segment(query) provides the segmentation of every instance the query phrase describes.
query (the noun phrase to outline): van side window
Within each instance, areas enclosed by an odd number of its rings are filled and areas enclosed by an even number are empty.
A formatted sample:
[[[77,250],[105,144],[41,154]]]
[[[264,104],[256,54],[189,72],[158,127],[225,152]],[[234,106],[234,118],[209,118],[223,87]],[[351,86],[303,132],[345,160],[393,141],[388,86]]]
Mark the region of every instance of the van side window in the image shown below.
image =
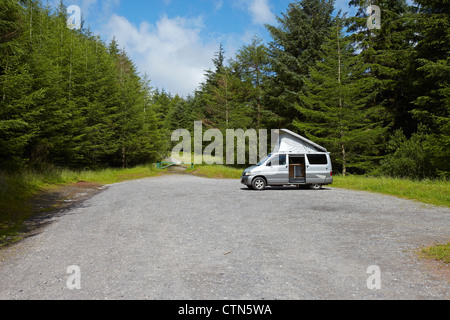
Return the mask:
[[[271,161],[270,165],[273,166],[281,166],[286,165],[286,155],[277,155],[271,159]]]
[[[327,158],[325,154],[309,154],[307,155],[310,165],[324,165],[328,164]]]

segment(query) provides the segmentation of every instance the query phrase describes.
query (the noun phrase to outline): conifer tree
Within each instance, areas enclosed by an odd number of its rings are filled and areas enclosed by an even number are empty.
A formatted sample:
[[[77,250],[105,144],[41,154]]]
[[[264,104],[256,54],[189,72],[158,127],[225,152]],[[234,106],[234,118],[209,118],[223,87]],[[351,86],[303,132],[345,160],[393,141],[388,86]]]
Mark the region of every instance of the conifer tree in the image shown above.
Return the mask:
[[[163,155],[159,120],[156,116],[150,96],[151,90],[147,82],[139,77],[135,68],[124,52],[119,50],[115,40],[108,48],[99,37],[92,35],[88,29],[73,30],[67,29],[67,10],[61,1],[54,13],[37,0],[5,0],[0,3],[0,130],[0,163],[3,168],[17,169],[26,167],[41,168],[49,165],[64,166],[75,168],[93,168],[107,166],[127,166],[154,161]]]
[[[331,17],[333,10],[334,0],[303,0],[289,3],[287,12],[278,17],[278,26],[266,26],[273,39],[268,46],[271,59],[271,71],[273,75],[268,81],[266,99],[267,106],[280,117],[273,125],[277,127],[285,126],[290,128],[294,118],[299,116],[294,107],[299,101],[298,95],[303,86],[303,77],[308,74],[309,67],[315,63],[321,54],[321,47],[331,27]]]
[[[295,107],[302,116],[293,123],[300,132],[313,140],[326,145],[333,154],[333,159],[344,176],[350,170],[354,172],[362,172],[372,167],[373,159],[377,154],[378,145],[386,129],[383,125],[383,107],[368,103],[374,98],[374,88],[378,85],[378,81],[366,73],[367,66],[356,53],[349,38],[343,36],[342,19],[338,17],[325,43],[322,47],[323,53],[319,61],[314,67],[310,68],[309,75],[303,77],[304,86],[300,98],[300,103]]]
[[[415,31],[413,25],[414,18],[412,14],[412,8],[406,4],[406,0],[375,0],[368,2],[364,0],[352,0],[348,3],[358,9],[356,16],[347,18],[348,30],[352,35],[352,39],[360,52],[361,56],[368,65],[368,72],[380,82],[376,89],[377,93],[374,103],[383,105],[389,113],[394,128],[401,128],[410,133],[418,129],[409,113],[411,107],[411,98],[414,94],[411,86],[413,67],[411,63],[413,54],[413,44],[415,40]],[[369,17],[367,10],[369,4],[376,5],[381,9],[380,29],[369,29],[366,24]]]
[[[25,153],[28,144],[37,133],[32,129],[34,109],[38,101],[43,96],[43,90],[33,90],[33,75],[27,59],[29,51],[30,37],[30,24],[24,22],[27,10],[24,1],[21,6],[18,1],[8,0],[0,3],[0,74],[0,163],[4,168],[13,170],[23,167],[26,162]],[[28,7],[35,3],[27,1]]]
[[[448,177],[450,173],[450,165],[448,159],[450,155],[450,58],[450,9],[448,1],[442,0],[416,0],[416,22],[415,29],[419,31],[415,48],[414,63],[415,70],[413,88],[415,94],[411,113],[416,122],[427,126],[429,136],[427,142],[429,146],[428,153],[436,170],[437,174]]]
[[[264,87],[265,81],[268,75],[269,63],[269,56],[267,47],[263,44],[261,39],[254,36],[250,44],[242,47],[237,53],[235,58],[231,63],[232,67],[237,70],[236,74],[240,75],[242,83],[250,83],[250,93],[244,98],[253,108],[255,110],[254,115],[256,118],[255,128],[258,130],[262,128],[262,124],[268,117],[270,113],[266,109],[263,104]]]

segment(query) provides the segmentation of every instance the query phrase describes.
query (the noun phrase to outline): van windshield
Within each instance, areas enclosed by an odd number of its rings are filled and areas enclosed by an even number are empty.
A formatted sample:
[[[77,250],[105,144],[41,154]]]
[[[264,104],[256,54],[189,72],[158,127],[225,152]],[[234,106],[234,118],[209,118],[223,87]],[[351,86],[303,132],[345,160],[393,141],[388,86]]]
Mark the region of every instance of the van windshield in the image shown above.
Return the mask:
[[[267,156],[258,163],[257,162],[257,166],[261,166],[263,164],[271,157],[272,157],[272,154],[270,154]]]

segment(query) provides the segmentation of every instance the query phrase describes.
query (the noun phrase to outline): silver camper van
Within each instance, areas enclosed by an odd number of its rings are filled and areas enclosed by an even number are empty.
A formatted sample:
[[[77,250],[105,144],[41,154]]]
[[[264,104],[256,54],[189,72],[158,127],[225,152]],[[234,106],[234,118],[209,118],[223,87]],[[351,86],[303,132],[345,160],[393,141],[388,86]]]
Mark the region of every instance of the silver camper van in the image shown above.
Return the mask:
[[[314,189],[321,189],[323,185],[327,185],[332,184],[333,180],[332,173],[332,165],[329,152],[324,148],[303,137],[285,129],[278,130],[278,139],[272,153],[267,156],[256,165],[245,169],[241,178],[241,183],[252,189],[259,190],[264,190],[266,186],[301,185],[309,186]]]

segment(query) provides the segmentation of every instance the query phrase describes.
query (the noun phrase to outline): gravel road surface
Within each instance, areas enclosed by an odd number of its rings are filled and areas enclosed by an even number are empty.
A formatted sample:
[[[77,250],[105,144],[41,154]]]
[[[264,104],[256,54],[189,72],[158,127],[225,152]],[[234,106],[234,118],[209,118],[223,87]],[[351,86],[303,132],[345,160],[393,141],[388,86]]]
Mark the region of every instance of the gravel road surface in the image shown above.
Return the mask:
[[[290,188],[274,188],[261,192],[248,190],[237,180],[212,180],[184,174],[174,174],[110,185],[102,192],[74,207],[59,214],[39,233],[0,251],[0,299],[231,299],[235,300],[264,299],[449,299],[449,282],[429,268],[413,251],[422,246],[450,241],[450,210],[388,196],[330,188],[318,191]]]

